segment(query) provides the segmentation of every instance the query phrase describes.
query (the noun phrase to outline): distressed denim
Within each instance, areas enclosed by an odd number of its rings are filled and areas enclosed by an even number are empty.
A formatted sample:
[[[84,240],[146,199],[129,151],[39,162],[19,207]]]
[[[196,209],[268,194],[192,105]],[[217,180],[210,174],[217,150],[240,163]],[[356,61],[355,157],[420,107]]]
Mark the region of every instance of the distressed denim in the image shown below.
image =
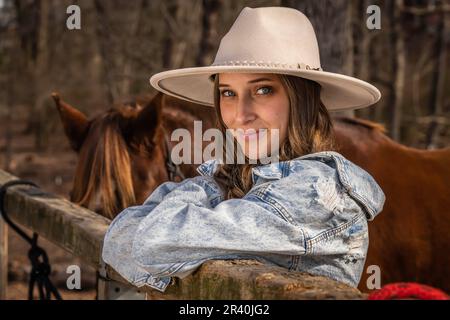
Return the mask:
[[[370,174],[335,151],[325,151],[305,155],[295,159],[259,166],[252,169],[253,187],[243,198],[224,200],[222,191],[212,176],[220,163],[216,160],[210,160],[200,165],[197,170],[201,175],[178,182],[167,182],[162,184],[140,205],[127,208],[113,220],[105,236],[102,257],[104,261],[135,286],[147,285],[163,292],[170,283],[172,277],[184,278],[206,261],[213,259],[255,259],[269,265],[280,266],[289,270],[306,272],[331,278],[356,287],[362,274],[369,242],[367,221],[372,220],[382,210],[385,200],[384,193]]]

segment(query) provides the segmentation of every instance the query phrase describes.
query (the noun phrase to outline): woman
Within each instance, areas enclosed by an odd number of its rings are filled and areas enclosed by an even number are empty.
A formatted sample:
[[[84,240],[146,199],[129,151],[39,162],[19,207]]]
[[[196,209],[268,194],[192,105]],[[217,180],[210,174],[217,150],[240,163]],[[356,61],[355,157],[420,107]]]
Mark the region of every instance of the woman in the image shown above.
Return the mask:
[[[185,277],[206,261],[212,259],[254,259],[291,270],[326,276],[353,286],[358,285],[363,269],[368,246],[367,220],[372,220],[382,209],[385,197],[379,186],[368,173],[333,150],[333,134],[329,111],[353,109],[369,106],[379,100],[381,94],[374,86],[355,78],[322,71],[316,37],[310,21],[300,11],[282,7],[246,8],[242,11],[227,34],[222,39],[213,64],[206,67],[177,69],[156,74],[149,80],[156,89],[179,98],[215,107],[224,139],[230,129],[236,142],[231,163],[215,158],[198,166],[199,176],[178,183],[167,182],[159,186],[142,205],[128,208],[119,214],[111,224],[104,240],[103,259],[125,278],[136,286],[148,285],[161,291],[165,290],[172,277]],[[262,149],[273,149],[275,145],[276,160],[268,163]],[[240,151],[245,157],[245,164],[236,163]]]

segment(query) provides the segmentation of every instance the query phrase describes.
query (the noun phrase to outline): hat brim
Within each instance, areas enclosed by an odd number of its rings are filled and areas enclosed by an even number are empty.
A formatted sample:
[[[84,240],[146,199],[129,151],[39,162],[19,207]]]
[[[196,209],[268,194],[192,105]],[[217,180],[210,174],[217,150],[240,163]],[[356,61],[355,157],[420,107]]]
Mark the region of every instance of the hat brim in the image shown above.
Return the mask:
[[[311,70],[297,70],[272,67],[228,65],[230,66],[215,66],[197,67],[176,69],[162,72],[153,75],[149,80],[151,85],[157,90],[180,99],[208,106],[214,106],[214,99],[213,92],[214,84],[210,79],[211,75],[219,73],[271,73],[292,75],[297,76],[315,81],[321,85],[321,100],[329,111],[340,111],[358,109],[372,105],[378,101],[381,97],[380,91],[374,86],[362,80],[352,77],[340,74],[323,71]]]

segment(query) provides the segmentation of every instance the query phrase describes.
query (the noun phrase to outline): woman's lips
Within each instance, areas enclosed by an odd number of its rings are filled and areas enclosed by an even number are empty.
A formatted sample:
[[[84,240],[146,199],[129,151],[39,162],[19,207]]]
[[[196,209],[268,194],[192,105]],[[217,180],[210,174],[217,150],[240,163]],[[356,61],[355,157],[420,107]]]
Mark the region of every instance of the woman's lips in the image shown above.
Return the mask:
[[[242,138],[248,140],[255,139],[261,136],[267,132],[267,130],[265,129],[249,129],[245,130],[238,130],[239,133]]]

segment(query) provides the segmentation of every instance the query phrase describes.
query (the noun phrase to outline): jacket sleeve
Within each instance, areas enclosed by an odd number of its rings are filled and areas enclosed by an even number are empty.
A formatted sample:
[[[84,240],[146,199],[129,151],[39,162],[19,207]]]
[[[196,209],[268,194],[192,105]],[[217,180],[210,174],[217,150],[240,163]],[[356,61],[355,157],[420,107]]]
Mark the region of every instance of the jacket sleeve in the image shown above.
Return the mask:
[[[320,238],[325,239],[323,233],[331,234],[343,226],[350,227],[355,214],[362,215],[360,208],[351,215],[345,215],[334,218],[332,212],[325,208],[315,219],[312,214],[317,208],[309,208],[303,204],[281,199],[269,192],[251,192],[241,199],[231,199],[214,204],[213,192],[208,191],[214,184],[210,181],[211,177],[202,176],[188,179],[178,184],[162,185],[155,194],[149,197],[142,206],[137,206],[126,209],[114,220],[106,235],[103,259],[119,272],[130,272],[129,264],[141,272],[157,277],[177,276],[181,278],[193,272],[200,264],[211,259],[246,258],[261,256],[268,254],[298,255],[313,254],[329,255],[338,253],[332,246],[320,245]],[[311,195],[301,195],[302,190],[295,174],[271,183],[287,183],[290,189],[286,197],[299,199],[311,197]],[[341,253],[345,252],[346,248],[340,247]]]
[[[155,208],[164,198],[167,194],[177,186],[177,183],[171,182],[166,182],[158,187],[150,196],[142,206],[133,206],[126,209],[116,216],[110,225],[105,235],[102,251],[102,257],[103,261],[112,267],[129,282],[138,287],[145,285],[152,287],[163,292],[170,282],[171,277],[162,278],[154,276],[137,264],[133,258],[131,252],[133,240],[136,230],[143,218]]]
[[[305,240],[301,228],[288,222],[281,217],[269,211],[265,205],[257,199],[248,198],[232,199],[220,202],[217,206],[213,207],[205,189],[205,179],[193,179],[187,184],[175,189],[169,194],[154,208],[144,207],[140,210],[153,211],[144,217],[137,228],[132,250],[133,257],[144,266],[182,262],[187,257],[193,260],[197,260],[215,256],[238,253],[258,254],[267,252],[283,254],[301,254],[305,252],[304,244]]]
[[[140,206],[129,207],[120,213],[111,224],[105,236],[102,256],[104,261],[110,265],[130,282],[136,281],[146,273],[156,277],[171,276],[185,277],[206,260],[213,259],[247,258],[267,252],[286,254],[301,254],[305,252],[304,244],[305,240],[301,228],[286,221],[281,217],[267,210],[263,204],[255,199],[232,199],[220,202],[217,206],[213,206],[212,192],[207,191],[212,185],[209,177],[201,176],[187,179],[180,183],[164,183]]]

